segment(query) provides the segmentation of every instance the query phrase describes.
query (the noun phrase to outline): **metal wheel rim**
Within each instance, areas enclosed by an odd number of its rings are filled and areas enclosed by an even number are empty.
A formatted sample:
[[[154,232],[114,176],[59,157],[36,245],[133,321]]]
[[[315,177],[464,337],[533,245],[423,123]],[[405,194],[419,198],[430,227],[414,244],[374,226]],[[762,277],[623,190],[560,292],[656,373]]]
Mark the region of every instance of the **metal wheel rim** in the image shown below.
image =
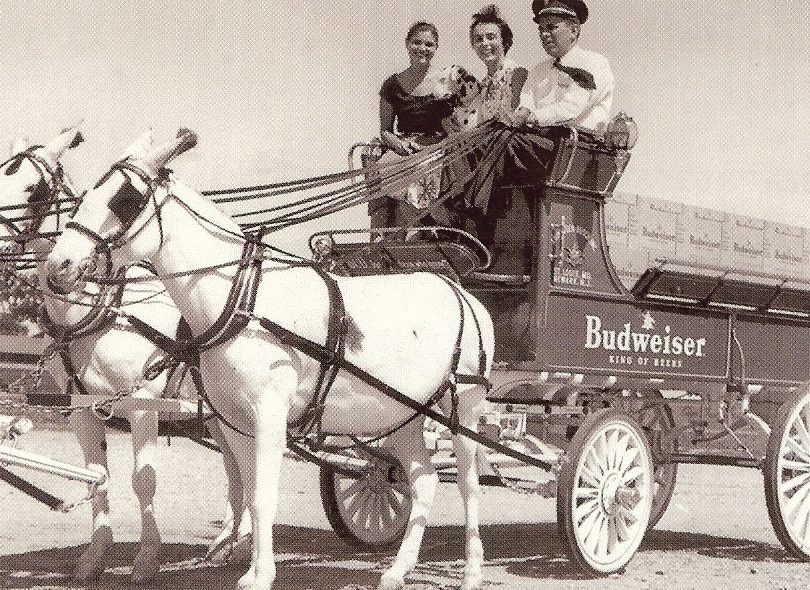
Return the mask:
[[[335,486],[335,498],[344,522],[353,535],[360,540],[370,545],[385,545],[395,539],[406,528],[411,510],[411,497],[406,475],[398,462],[394,463],[378,458],[367,457],[370,462],[370,468],[364,475],[358,478],[349,477],[336,472],[333,475]]]
[[[810,550],[810,396],[806,396],[789,415],[779,449],[779,456],[777,464],[777,478],[778,494],[781,516],[786,529],[792,540],[806,553]]]
[[[651,464],[644,443],[634,429],[622,422],[612,422],[602,426],[587,442],[587,451],[582,454],[576,466],[574,492],[571,499],[574,534],[583,558],[597,571],[614,571],[617,563],[624,563],[629,555],[634,554],[646,532],[651,503]]]

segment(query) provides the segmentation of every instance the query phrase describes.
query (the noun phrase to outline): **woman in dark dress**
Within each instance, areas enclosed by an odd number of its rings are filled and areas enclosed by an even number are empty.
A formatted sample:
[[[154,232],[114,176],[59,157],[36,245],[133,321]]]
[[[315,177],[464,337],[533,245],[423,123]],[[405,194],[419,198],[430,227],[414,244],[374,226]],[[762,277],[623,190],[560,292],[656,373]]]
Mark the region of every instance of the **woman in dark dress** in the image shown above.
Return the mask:
[[[380,89],[380,139],[389,150],[380,160],[381,165],[416,153],[428,146],[436,144],[447,136],[446,129],[458,126],[449,122],[458,106],[477,93],[478,86],[474,77],[458,66],[438,68],[431,64],[438,46],[438,31],[432,23],[421,21],[411,26],[406,37],[406,45],[410,62],[408,68],[387,78]],[[425,208],[435,201],[440,191],[442,171],[433,161],[424,164],[432,170],[420,174],[418,167],[412,174],[411,181],[395,194],[385,195],[371,201],[369,205],[371,228],[400,227],[423,223],[439,223],[452,226],[449,210],[440,209],[439,217],[448,216],[444,219],[436,219],[436,209],[429,215]]]

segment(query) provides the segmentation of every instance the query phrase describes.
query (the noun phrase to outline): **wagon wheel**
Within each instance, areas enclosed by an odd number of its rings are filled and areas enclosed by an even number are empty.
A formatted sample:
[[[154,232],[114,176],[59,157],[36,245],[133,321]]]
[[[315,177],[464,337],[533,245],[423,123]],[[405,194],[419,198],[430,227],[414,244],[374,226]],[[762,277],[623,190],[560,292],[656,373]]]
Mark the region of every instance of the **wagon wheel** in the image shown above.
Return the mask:
[[[676,482],[678,465],[674,463],[667,463],[663,460],[677,448],[677,441],[673,436],[675,425],[674,417],[671,408],[663,402],[663,394],[657,389],[643,389],[640,397],[621,397],[617,395],[597,394],[591,403],[585,402],[586,407],[617,407],[633,417],[643,429],[652,454],[653,464],[653,496],[648,529],[652,529],[660,520],[667,509],[673,495]],[[574,437],[571,431],[569,438]]]
[[[559,531],[568,544],[571,556],[578,566],[595,573],[606,574],[621,570],[630,560],[639,546],[647,529],[652,499],[652,460],[646,437],[640,427],[624,413],[616,409],[602,409],[588,416],[580,426],[572,441],[569,453],[560,473],[558,483],[557,515]]]
[[[382,551],[399,544],[404,536],[412,507],[412,500],[406,473],[398,459],[382,449],[374,449],[374,455],[362,453],[362,458],[369,461],[369,467],[358,479],[322,466],[320,473],[320,490],[322,502],[328,521],[337,535],[350,544],[367,550]]]
[[[766,502],[771,522],[778,538],[790,555],[805,560],[810,560],[810,389],[806,386],[801,388],[781,406],[767,445],[764,476]]]

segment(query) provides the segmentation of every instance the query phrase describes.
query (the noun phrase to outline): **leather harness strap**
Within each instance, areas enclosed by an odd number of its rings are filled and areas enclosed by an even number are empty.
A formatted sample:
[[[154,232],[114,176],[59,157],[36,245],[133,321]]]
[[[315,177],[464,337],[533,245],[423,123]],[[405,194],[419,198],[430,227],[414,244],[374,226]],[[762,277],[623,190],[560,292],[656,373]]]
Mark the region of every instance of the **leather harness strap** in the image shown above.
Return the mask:
[[[301,263],[296,266],[305,266],[316,271],[326,285],[328,294],[329,304],[326,341],[323,350],[324,354],[318,359],[320,364],[319,372],[315,387],[308,403],[300,417],[288,423],[288,428],[297,431],[294,435],[288,432],[288,439],[303,439],[314,430],[320,433],[321,427],[321,421],[326,403],[326,398],[337,375],[339,369],[335,361],[339,358],[343,358],[345,351],[345,343],[348,327],[343,296],[336,281],[319,266],[306,263]]]
[[[339,368],[345,370],[352,375],[377,389],[388,397],[420,414],[432,419],[449,428],[451,424],[449,418],[425,404],[416,401],[396,390],[347,360],[342,358],[335,361]],[[277,337],[281,342],[299,350],[307,355],[317,359],[324,353],[322,346],[292,332],[272,321],[263,318],[259,320],[262,326]],[[462,425],[457,425],[457,433],[467,437],[492,449],[531,465],[547,470],[551,468],[552,464],[521,453],[508,446],[504,445]],[[478,382],[478,378],[470,380]]]

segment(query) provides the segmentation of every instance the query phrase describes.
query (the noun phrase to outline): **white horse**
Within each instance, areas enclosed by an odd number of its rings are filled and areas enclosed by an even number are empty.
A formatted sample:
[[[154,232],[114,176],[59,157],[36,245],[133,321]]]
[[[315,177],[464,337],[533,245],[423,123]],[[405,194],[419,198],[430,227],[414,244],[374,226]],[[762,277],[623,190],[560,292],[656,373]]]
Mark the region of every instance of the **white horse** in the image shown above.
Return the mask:
[[[93,312],[93,294],[85,292],[70,299],[52,296],[46,288],[45,257],[54,243],[40,235],[40,225],[55,207],[62,206],[77,193],[61,170],[59,160],[66,150],[78,144],[76,127],[66,130],[45,146],[31,149],[17,141],[11,150],[15,153],[0,170],[0,206],[9,208],[0,227],[7,235],[15,236],[42,261],[36,268],[49,319],[58,328],[72,329],[84,324]],[[143,370],[163,353],[155,345],[118,318],[106,322],[102,316],[88,327],[86,334],[72,340],[66,349],[67,357],[84,389],[91,394],[109,396],[142,384],[133,397],[158,398],[167,390],[167,371],[150,381],[142,382]],[[132,576],[135,583],[151,579],[159,569],[161,541],[155,518],[154,499],[156,488],[155,461],[158,415],[153,411],[131,411],[126,416],[131,426],[134,457],[132,487],[139,501],[141,521],[140,547],[134,562]],[[180,313],[158,280],[151,280],[127,286],[123,291],[120,307],[173,339],[180,319]],[[92,500],[92,534],[90,543],[79,559],[74,575],[79,580],[97,578],[103,570],[113,539],[107,479]],[[87,466],[108,475],[105,423],[89,410],[71,412],[69,421],[82,449]],[[235,461],[220,432],[216,421],[208,421],[209,429],[222,448],[229,484],[229,506],[239,507],[235,512],[242,515],[243,494]],[[56,355],[48,367],[63,392],[80,393],[70,377],[61,358]],[[211,547],[236,538],[238,524],[226,515],[225,527]],[[179,387],[179,397],[194,399],[197,394],[189,377],[181,382],[168,383],[169,392]],[[144,136],[127,150],[127,155],[141,155],[151,144],[151,133]],[[149,274],[144,268],[133,267],[126,276],[139,277]],[[27,225],[7,220],[26,216]]]
[[[279,479],[288,421],[298,419],[309,402],[320,368],[319,362],[263,328],[258,318],[269,320],[312,342],[324,343],[328,332],[330,303],[324,279],[314,270],[265,257],[252,318],[246,329],[234,334],[225,329],[224,341],[202,352],[201,368],[210,399],[229,424],[254,436],[244,438],[228,428],[223,429],[237,456],[251,510],[254,544],[252,565],[239,582],[239,589],[269,590],[275,578],[272,527],[276,514]],[[95,268],[101,251],[111,251],[114,266],[149,257],[196,336],[219,324],[238,270],[228,262],[240,259],[245,241],[237,224],[194,190],[158,172],[190,141],[197,141],[190,132],[180,133],[177,139],[124,166],[114,165],[109,174],[87,195],[48,258],[48,284],[65,293],[84,286],[88,268]],[[453,353],[460,338],[458,374],[489,376],[494,343],[492,320],[478,300],[430,273],[352,278],[334,277],[343,298],[348,329],[345,359],[418,403],[425,403],[451,379]],[[415,565],[438,478],[424,444],[422,420],[413,420],[390,436],[386,443],[407,471],[413,505],[404,539],[392,566],[381,576],[380,589],[403,588],[405,576]],[[368,436],[387,432],[406,421],[414,412],[345,370],[340,370],[326,401],[321,423],[324,432]],[[462,589],[481,587],[483,550],[479,534],[479,490],[475,441],[456,435],[454,445],[458,463],[458,482],[466,514],[466,562]],[[485,403],[484,385],[459,383],[455,407],[448,392],[437,402],[446,415],[456,415],[461,426],[475,430]],[[217,270],[183,273],[220,264]]]

